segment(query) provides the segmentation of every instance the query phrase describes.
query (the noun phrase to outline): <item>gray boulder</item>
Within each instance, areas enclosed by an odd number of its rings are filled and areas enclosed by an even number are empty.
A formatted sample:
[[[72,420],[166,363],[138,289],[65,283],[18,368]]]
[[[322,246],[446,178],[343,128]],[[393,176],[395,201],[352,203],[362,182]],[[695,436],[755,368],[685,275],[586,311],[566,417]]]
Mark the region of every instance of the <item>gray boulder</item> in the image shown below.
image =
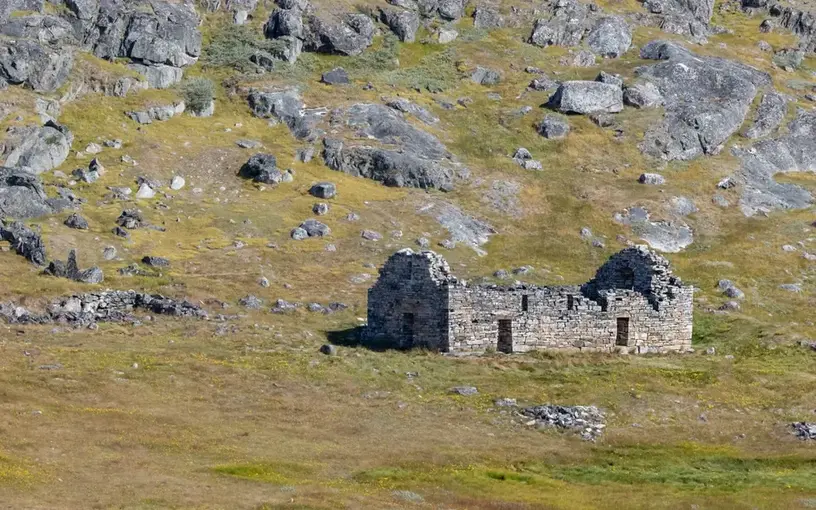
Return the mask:
[[[562,117],[557,115],[547,114],[539,124],[537,129],[540,135],[548,139],[561,139],[566,137],[570,130],[569,123]]]
[[[68,227],[72,229],[83,230],[88,230],[89,226],[88,221],[83,217],[76,213],[72,213],[63,223]]]
[[[386,99],[384,104],[395,110],[411,115],[426,124],[432,125],[439,122],[439,118],[426,109],[404,98],[393,98],[391,99]]]
[[[485,4],[480,4],[475,9],[473,15],[475,28],[484,29],[494,29],[503,27],[505,22],[504,18],[501,15],[496,7]]]
[[[736,286],[731,280],[723,279],[719,281],[717,287],[723,294],[732,299],[737,299],[741,300],[745,298],[744,292],[738,288]]]
[[[70,48],[53,49],[39,44],[33,41],[20,39],[8,41],[0,39],[0,78],[11,84],[20,85],[25,85],[39,92],[51,93],[63,85],[67,79],[73,65],[73,54]]]
[[[317,198],[326,199],[330,199],[335,197],[337,192],[337,188],[335,184],[330,182],[321,182],[312,186],[309,191],[310,195],[311,195]]]
[[[46,194],[41,180],[33,174],[16,169],[0,167],[0,218],[7,218],[24,219],[37,217],[55,213],[70,206],[72,201],[65,199],[49,199]]]
[[[660,91],[654,83],[650,82],[639,82],[625,88],[623,94],[623,100],[626,105],[638,108],[655,108],[663,105],[663,98]]]
[[[570,113],[587,114],[600,112],[615,113],[619,112],[623,109],[622,90],[618,86],[592,81],[568,81],[562,83],[556,92],[550,99],[549,106],[563,113]]]
[[[596,54],[606,58],[617,58],[624,54],[629,48],[632,42],[632,32],[625,20],[617,16],[607,16],[598,19],[590,31],[586,38],[586,43],[592,50]]]
[[[490,86],[497,85],[501,80],[501,74],[497,71],[479,66],[471,75],[471,80],[475,83],[486,86]]]
[[[349,77],[346,71],[343,68],[339,67],[331,70],[323,74],[321,78],[322,83],[330,85],[340,85],[349,83]]]
[[[773,64],[789,72],[799,69],[802,65],[804,61],[805,53],[803,50],[798,49],[786,48],[775,52],[772,60]]]
[[[662,122],[649,128],[640,147],[645,154],[668,160],[690,160],[704,154],[716,154],[728,138],[740,128],[759,89],[770,84],[770,77],[757,69],[724,59],[709,57],[698,57],[677,44],[663,41],[653,41],[641,48],[641,57],[647,59],[660,59],[662,63],[636,68],[636,74],[644,81],[652,82],[663,96],[666,112]]]
[[[321,222],[313,219],[308,219],[302,223],[299,228],[304,230],[307,233],[308,237],[322,237],[327,236],[331,234],[331,230],[328,226]]]
[[[651,14],[651,20],[643,20],[647,23],[657,26],[664,32],[688,36],[702,42],[709,31],[709,25],[713,12],[714,0],[644,0],[643,5]]]
[[[623,88],[623,80],[621,76],[617,74],[611,74],[604,71],[601,71],[595,79],[595,81],[608,84],[617,86]]]
[[[283,182],[283,173],[277,166],[277,161],[274,155],[266,154],[254,154],[242,167],[239,172],[239,176],[261,183],[274,185]]]
[[[416,38],[416,34],[420,24],[420,19],[418,13],[403,9],[389,8],[380,8],[380,18],[402,42],[414,42]]]
[[[40,266],[45,265],[47,258],[44,243],[41,236],[20,222],[10,222],[0,219],[0,239],[9,243],[14,251],[19,255],[24,257],[33,264]]]
[[[764,94],[758,107],[751,127],[744,132],[744,136],[752,139],[761,138],[770,135],[782,122],[787,112],[788,104],[788,99],[784,96],[774,91]]]
[[[665,185],[666,181],[665,177],[659,174],[653,173],[644,173],[639,176],[638,182],[642,184],[659,186],[660,185]]]
[[[13,134],[12,149],[4,162],[7,167],[17,168],[35,174],[39,174],[57,167],[65,161],[70,151],[73,140],[73,134],[65,127],[50,121],[40,128],[29,128]]]
[[[460,19],[464,15],[466,0],[436,0],[437,6],[437,14],[443,19],[453,21]],[[424,2],[428,4],[432,2]]]
[[[303,46],[307,51],[352,56],[357,56],[372,44],[375,28],[371,18],[366,15],[354,13],[345,15],[338,18],[333,16],[310,14],[306,16],[304,25]]]

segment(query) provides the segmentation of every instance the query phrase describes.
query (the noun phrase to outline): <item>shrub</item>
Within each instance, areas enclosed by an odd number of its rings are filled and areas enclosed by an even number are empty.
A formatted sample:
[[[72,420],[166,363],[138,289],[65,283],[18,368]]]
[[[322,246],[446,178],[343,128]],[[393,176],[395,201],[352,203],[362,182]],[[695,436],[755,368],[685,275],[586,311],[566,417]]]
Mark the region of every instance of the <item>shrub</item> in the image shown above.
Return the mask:
[[[201,113],[209,108],[214,98],[214,85],[209,79],[203,78],[194,78],[185,81],[182,86],[182,92],[187,108],[195,113]]]
[[[204,50],[202,58],[205,67],[224,67],[231,68],[243,73],[255,72],[259,67],[249,59],[256,53],[265,47],[266,41],[258,37],[250,26],[238,25],[226,25],[215,33],[211,42]]]

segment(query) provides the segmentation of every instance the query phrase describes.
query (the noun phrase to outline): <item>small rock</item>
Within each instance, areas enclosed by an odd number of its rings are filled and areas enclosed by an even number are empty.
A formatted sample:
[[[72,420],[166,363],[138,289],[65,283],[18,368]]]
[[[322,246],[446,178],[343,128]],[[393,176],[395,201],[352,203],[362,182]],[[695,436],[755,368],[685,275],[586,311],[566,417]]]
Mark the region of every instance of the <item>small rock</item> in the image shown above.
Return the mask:
[[[321,80],[322,83],[330,85],[337,85],[348,84],[350,81],[347,73],[341,66],[323,74]]]
[[[72,213],[65,221],[64,224],[70,228],[80,230],[89,230],[89,225],[86,219],[76,213]]]
[[[458,386],[450,389],[450,392],[462,396],[470,396],[478,394],[477,388],[472,386]]]
[[[144,256],[141,262],[147,266],[156,268],[163,267],[169,267],[171,262],[167,259],[162,257],[148,256]]]
[[[240,299],[239,300],[239,304],[244,307],[250,309],[256,309],[254,310],[260,309],[263,305],[263,300],[253,295],[249,295],[245,297]]]
[[[143,182],[140,186],[135,196],[138,199],[150,199],[155,197],[155,191],[147,183]]]
[[[174,176],[171,181],[170,186],[172,190],[176,191],[180,190],[185,186],[186,182],[184,178],[180,176]]]
[[[336,346],[329,344],[325,344],[320,347],[320,353],[321,353],[328,356],[336,356],[338,352]]]
[[[329,205],[325,203],[315,203],[312,209],[314,214],[321,216],[326,215],[329,211]]]
[[[110,261],[116,258],[117,254],[117,251],[115,247],[109,246],[103,249],[103,257],[106,261]]]
[[[383,236],[379,233],[375,231],[368,230],[364,230],[361,234],[361,238],[372,241],[377,241],[381,240]]]
[[[642,184],[651,185],[665,185],[666,181],[665,177],[659,174],[653,173],[645,173],[640,175],[638,182]]]
[[[324,199],[330,199],[336,196],[337,189],[335,184],[330,182],[321,182],[312,186],[309,192],[313,197]]]

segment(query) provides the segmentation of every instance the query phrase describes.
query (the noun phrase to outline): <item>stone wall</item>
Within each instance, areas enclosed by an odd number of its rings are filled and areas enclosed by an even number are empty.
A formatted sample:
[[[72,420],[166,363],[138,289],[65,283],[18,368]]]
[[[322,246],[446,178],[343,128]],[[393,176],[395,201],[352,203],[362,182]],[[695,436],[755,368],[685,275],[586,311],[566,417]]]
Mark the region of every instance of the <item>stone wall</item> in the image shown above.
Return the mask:
[[[381,271],[381,277],[369,295],[369,333],[381,340],[390,340],[395,347],[404,348],[415,346],[450,352],[482,352],[491,349],[507,352],[523,352],[541,349],[573,349],[611,352],[620,348],[635,353],[681,351],[691,347],[693,290],[673,275],[666,259],[642,247],[624,249],[597,271],[595,278],[583,286],[539,287],[522,285],[511,287],[468,285],[453,278],[443,258],[430,252],[418,254],[405,250],[392,257]],[[415,322],[406,329],[413,334],[413,340],[406,337],[405,312]]]
[[[448,286],[457,282],[446,261],[440,256],[432,252],[415,253],[408,248],[393,255],[381,270],[377,283],[369,290],[368,323],[365,334],[368,340],[374,343],[387,342],[400,349],[419,347],[442,351],[448,351]]]

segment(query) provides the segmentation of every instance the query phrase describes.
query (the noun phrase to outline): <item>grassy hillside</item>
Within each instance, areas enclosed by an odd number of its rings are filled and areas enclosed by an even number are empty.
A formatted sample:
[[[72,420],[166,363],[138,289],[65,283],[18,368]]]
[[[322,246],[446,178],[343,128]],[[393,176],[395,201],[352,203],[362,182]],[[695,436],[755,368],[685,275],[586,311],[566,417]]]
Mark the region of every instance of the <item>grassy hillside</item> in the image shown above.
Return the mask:
[[[816,352],[798,342],[816,340],[816,267],[801,252],[816,253],[815,210],[775,212],[765,217],[744,218],[735,191],[721,191],[733,205],[724,209],[711,202],[718,181],[738,167],[728,148],[745,142],[735,135],[720,155],[666,164],[648,159],[636,148],[647,126],[663,112],[629,109],[616,117],[623,135],[571,115],[571,134],[563,141],[545,140],[534,131],[549,94],[529,91],[526,66],[537,66],[556,79],[593,79],[601,69],[634,79],[638,49],[592,68],[562,67],[566,48],[539,49],[524,42],[530,26],[481,32],[465,17],[453,44],[401,44],[381,35],[363,56],[354,58],[304,54],[297,63],[263,75],[247,75],[202,61],[185,72],[216,83],[216,114],[211,118],[180,117],[139,127],[123,113],[180,100],[180,90],[146,91],[122,99],[89,94],[63,104],[60,119],[75,134],[74,151],[107,139],[123,139],[122,150],[106,149],[98,156],[108,171],[96,184],[76,184],[91,231],[68,230],[62,214],[32,221],[43,233],[51,258],[64,258],[71,247],[79,248],[81,266],[100,265],[107,278],[99,288],[50,278],[13,253],[0,253],[0,299],[36,308],[57,295],[100,288],[136,288],[201,301],[212,314],[239,315],[228,321],[144,320],[140,326],[101,324],[98,330],[0,325],[0,499],[7,508],[304,508],[730,508],[809,508],[816,505],[815,448],[791,435],[790,422],[813,420]],[[696,286],[694,355],[630,357],[581,354],[488,355],[463,359],[422,352],[377,352],[343,342],[366,314],[365,295],[379,267],[391,253],[427,236],[461,277],[475,278],[529,264],[537,270],[527,279],[541,284],[582,283],[634,233],[611,218],[633,204],[647,207],[656,218],[672,219],[668,197],[692,198],[700,211],[684,219],[694,230],[696,242],[682,253],[668,255],[680,277]],[[245,97],[247,89],[298,85],[307,107],[337,107],[399,95],[422,105],[442,120],[430,129],[472,173],[450,194],[391,188],[329,170],[317,156],[311,163],[296,162],[296,151],[305,146],[281,126],[251,116]],[[794,96],[798,107],[813,108],[796,84],[814,82],[815,59],[793,73],[776,68],[756,44],[762,38],[777,48],[796,44],[790,34],[759,34],[760,17],[718,13],[713,22],[730,30],[693,51],[740,60],[770,73],[776,89]],[[596,444],[552,430],[537,431],[492,401],[505,396],[530,405],[545,403],[596,405],[608,412],[608,430]],[[436,245],[450,234],[422,207],[447,201],[496,228],[483,257],[462,244],[449,251]],[[295,173],[295,182],[274,187],[252,184],[236,174],[254,152],[235,145],[241,139],[254,139]],[[309,186],[324,179],[337,183],[339,192],[324,220],[333,230],[329,238],[292,242],[289,231],[313,214]],[[168,183],[175,174],[186,178],[186,188],[150,200],[114,201],[108,187],[132,186],[140,175]],[[0,130],[36,120],[33,93],[10,86],[1,99],[12,113],[0,118]],[[341,301],[351,308],[333,315],[268,312],[276,298],[307,303]],[[167,231],[137,230],[125,241],[110,233],[121,210],[133,207]],[[123,277],[116,271],[146,255],[166,256],[173,265],[156,277]],[[740,311],[714,312],[727,300],[715,288],[719,278],[731,279],[747,294]],[[84,56],[73,84],[84,80],[80,72],[129,73],[124,65]],[[225,13],[204,18],[205,46],[230,34]],[[488,89],[466,79],[477,64],[502,71],[502,83]],[[542,173],[523,170],[509,156],[523,146],[545,165]],[[319,83],[321,72],[345,66],[354,83],[338,88]],[[678,38],[643,26],[635,30],[635,47],[657,38]],[[668,181],[659,188],[637,184],[639,174],[658,170]],[[265,301],[262,311],[243,310],[236,300],[251,293]],[[788,175],[782,178],[816,191],[816,174]],[[341,343],[338,357],[323,357],[317,349],[329,340]],[[448,389],[461,384],[479,387],[476,397],[454,396]],[[91,159],[72,155],[59,170],[67,174]],[[606,244],[598,249],[579,236],[585,226]],[[363,228],[382,232],[384,239],[374,243],[360,238]],[[640,7],[611,1],[603,8],[625,11]],[[103,260],[104,246],[117,247],[117,260]],[[250,27],[257,32],[266,15],[263,6]],[[800,283],[801,294],[779,289],[787,283]],[[63,182],[49,172],[46,182]],[[139,165],[121,162],[129,154]]]

